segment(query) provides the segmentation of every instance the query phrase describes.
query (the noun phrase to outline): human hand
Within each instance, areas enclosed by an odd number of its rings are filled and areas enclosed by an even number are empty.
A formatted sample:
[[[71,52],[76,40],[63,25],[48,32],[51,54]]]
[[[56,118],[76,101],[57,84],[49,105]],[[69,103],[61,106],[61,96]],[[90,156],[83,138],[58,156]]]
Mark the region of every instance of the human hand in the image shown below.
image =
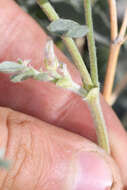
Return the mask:
[[[107,105],[101,97],[106,123],[107,123],[111,147],[112,153],[114,161],[91,141],[96,142],[96,136],[93,122],[87,106],[80,98],[70,92],[56,87],[52,84],[29,80],[19,84],[12,84],[7,75],[0,74],[0,105],[8,107],[13,109],[33,116],[42,120],[42,122],[32,117],[1,107],[0,110],[0,126],[1,147],[6,149],[6,158],[13,161],[11,170],[7,171],[1,171],[0,189],[19,190],[23,188],[29,190],[34,189],[38,190],[77,189],[95,190],[112,189],[120,189],[119,171],[116,170],[115,161],[119,168],[122,179],[125,185],[127,180],[126,152],[127,136],[121,125],[113,112]],[[39,68],[42,63],[43,52],[47,38],[45,34],[35,22],[28,16],[11,0],[1,0],[0,5],[0,34],[1,38],[0,45],[0,61],[9,60],[17,60],[17,58],[27,59],[31,59],[34,67]],[[60,60],[67,63],[73,78],[80,83],[81,81],[79,75],[74,66],[70,64],[60,51],[56,49],[56,52]],[[54,126],[59,126],[67,131]],[[113,177],[115,181],[112,187]],[[74,134],[75,133],[80,134],[81,136]],[[73,133],[68,132],[72,131]]]

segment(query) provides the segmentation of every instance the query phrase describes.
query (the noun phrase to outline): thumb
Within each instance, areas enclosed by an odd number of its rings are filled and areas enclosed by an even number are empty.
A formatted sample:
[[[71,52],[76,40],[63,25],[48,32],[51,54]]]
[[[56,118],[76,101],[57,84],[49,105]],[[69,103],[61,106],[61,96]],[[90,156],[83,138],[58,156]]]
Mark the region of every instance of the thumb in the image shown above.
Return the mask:
[[[12,190],[29,190],[33,189],[38,190],[84,190],[82,189],[91,190],[118,190],[122,189],[122,187],[118,170],[115,165],[114,161],[107,155],[96,145],[82,137],[59,128],[53,126],[33,118],[24,114],[19,113],[5,108],[0,108],[0,139],[1,137],[0,146],[6,149],[6,158],[12,161],[12,166],[9,171],[1,170],[0,175],[0,189],[5,190],[5,189]]]

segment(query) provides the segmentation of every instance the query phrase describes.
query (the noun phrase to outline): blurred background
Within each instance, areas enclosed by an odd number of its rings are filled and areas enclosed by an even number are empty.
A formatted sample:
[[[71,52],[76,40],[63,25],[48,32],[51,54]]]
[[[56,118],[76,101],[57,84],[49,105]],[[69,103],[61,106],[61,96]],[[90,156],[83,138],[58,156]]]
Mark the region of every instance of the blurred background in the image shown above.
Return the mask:
[[[101,86],[101,89],[103,89],[104,79],[108,59],[110,40],[110,30],[109,11],[108,7],[107,0],[91,0],[93,5],[93,12],[94,30],[96,42],[97,54],[98,61],[99,77],[100,82]],[[122,122],[125,128],[127,129],[127,40],[122,47],[119,58],[114,85],[114,89],[117,95],[116,99],[112,106],[114,110]],[[76,21],[81,24],[84,24],[84,19],[83,0],[51,0],[52,3],[56,10],[62,18],[71,19]],[[70,55],[61,41],[62,40],[54,35],[49,34],[46,28],[48,26],[49,22],[46,16],[42,12],[38,5],[36,4],[35,0],[15,0],[21,7],[33,17],[48,34],[52,36],[57,46],[71,59]],[[77,46],[78,46],[88,68],[89,70],[89,63],[88,50],[86,38],[76,39]],[[124,14],[125,9],[127,6],[127,0],[117,0],[118,20],[119,28],[121,25]]]

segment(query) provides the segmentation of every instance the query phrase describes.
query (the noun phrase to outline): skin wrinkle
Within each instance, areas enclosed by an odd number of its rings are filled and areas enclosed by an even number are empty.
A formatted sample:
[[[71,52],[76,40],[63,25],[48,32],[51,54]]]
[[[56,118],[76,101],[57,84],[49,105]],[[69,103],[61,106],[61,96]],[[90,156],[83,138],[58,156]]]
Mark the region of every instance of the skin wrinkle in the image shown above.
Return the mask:
[[[56,162],[58,161],[54,158],[56,158],[54,154],[54,150],[53,148],[54,142],[52,143],[50,138],[48,134],[46,136],[46,143],[44,139],[43,143],[44,141],[43,146],[43,164],[42,168],[44,168],[41,170],[46,172],[42,172],[40,178],[38,182],[38,184],[42,183],[41,181],[43,181],[43,187],[46,189],[47,186],[48,188],[49,184],[48,176],[50,176],[53,172],[54,161]],[[47,159],[45,155],[48,155],[48,157]]]
[[[38,169],[37,170],[39,173],[38,177],[37,181],[38,182],[34,185],[33,190],[37,190],[37,187],[41,178],[42,175],[41,170],[42,172],[42,167],[40,167],[41,166],[43,165],[41,164],[40,164],[42,160],[42,159],[40,159],[39,167]],[[32,130],[30,130],[31,139],[32,139],[31,143],[31,147],[33,151],[31,152],[34,152],[34,147],[33,149],[34,145],[33,147],[34,141],[34,137],[32,133]],[[41,155],[40,157],[41,158]],[[39,172],[39,171],[40,171],[41,172]]]
[[[31,121],[28,122],[26,119],[24,122],[24,120],[21,122],[19,123],[23,123],[24,127],[26,127],[28,129],[28,133],[30,137],[30,146],[28,151],[26,147],[24,148],[26,153],[26,157],[25,158],[23,163],[22,161],[22,167],[20,167],[20,170],[19,175],[15,176],[18,177],[19,177],[19,181],[20,179],[20,175],[23,174],[24,169],[27,170],[27,174],[28,172],[31,176],[29,169],[30,165],[28,168],[26,167],[31,164],[30,163],[31,160],[33,164],[34,165],[33,161],[36,160],[34,156],[34,153],[36,149],[34,147],[34,136],[32,134]],[[37,172],[38,174],[40,170],[40,174],[41,176],[40,162],[38,162],[38,166],[40,167],[36,168]],[[37,188],[34,188],[34,183],[35,179],[33,182],[32,188],[30,187],[27,189],[31,188],[29,189],[33,190]],[[17,180],[17,178],[15,178],[15,183]],[[38,179],[35,180],[37,181],[36,184],[38,183]],[[22,127],[21,124],[20,127]],[[35,164],[36,166],[36,161]],[[24,168],[23,170],[21,169]],[[28,127],[29,126],[31,127]],[[27,142],[27,139],[26,140]],[[33,175],[34,177],[34,174]]]
[[[43,187],[45,189],[49,189],[49,187],[51,184],[52,181],[54,184],[53,183],[53,187],[56,182],[57,185],[56,179],[54,179],[55,177],[59,175],[58,172],[61,166],[61,164],[60,160],[64,160],[61,157],[61,153],[60,153],[62,149],[62,152],[64,152],[63,148],[63,144],[61,148],[60,147],[61,143],[56,144],[58,138],[57,138],[57,133],[56,135],[54,133],[54,131],[52,134],[52,129],[49,134],[49,130],[47,134],[49,135],[47,135],[45,134],[46,141],[48,142],[48,147],[46,143],[46,147],[45,147],[43,142],[43,144],[44,148],[43,146],[44,151],[46,148],[46,150],[45,154],[50,156],[47,157],[49,157],[48,159],[48,163],[51,163],[50,165],[48,164],[48,168],[50,169],[47,169],[47,164],[46,164],[47,162],[45,163],[46,167],[45,165],[47,171],[45,175],[46,176],[47,176],[45,181],[44,177],[44,173],[42,177],[41,175],[41,181],[43,181],[43,182],[43,186],[42,185],[40,186],[39,186],[41,190],[42,188]],[[63,184],[64,179],[63,177],[61,181]],[[47,184],[47,180],[48,181],[50,181],[50,185],[49,182]],[[61,170],[62,171],[63,171],[63,165]],[[63,174],[63,176],[65,172],[62,172]],[[55,156],[54,153],[54,152],[56,152]],[[54,136],[55,135],[56,137],[55,139]],[[43,158],[44,160],[46,159],[44,158]],[[45,170],[45,168],[42,169]],[[42,182],[40,182],[41,184],[42,184]],[[63,143],[64,145],[64,142]],[[48,179],[49,177],[49,180]]]
[[[22,162],[21,162],[16,174],[13,178],[13,182],[14,181],[12,186],[12,190],[14,189],[13,186],[13,184],[15,188],[15,186],[16,178],[20,175],[21,171],[22,168],[27,158],[27,156],[29,153],[29,152],[25,146],[23,145],[19,147],[21,148],[19,149],[23,149],[25,154],[24,155],[24,159],[22,159]],[[32,140],[31,141],[30,150],[32,150],[31,152],[33,152],[32,142]],[[20,127],[23,127],[21,125],[24,124],[22,125],[26,125],[25,121],[21,122],[21,123]],[[31,138],[32,139],[31,134],[30,132],[30,140]],[[18,155],[18,150],[17,153],[16,155]],[[16,160],[18,160],[17,158]],[[34,190],[34,188],[32,189]],[[17,157],[18,159],[18,156]]]
[[[22,161],[20,162],[20,164],[17,170],[15,175],[13,176],[12,183],[9,189],[11,190],[12,189],[13,190],[14,189],[13,186],[14,186],[16,180],[16,178],[20,173],[22,167],[26,159],[27,158],[26,153],[24,153],[24,158],[22,158]],[[18,160],[18,154],[22,148],[21,146],[20,149],[17,150],[17,152],[16,152],[16,160]],[[16,165],[16,162],[15,165]],[[24,151],[25,152],[25,151]],[[7,183],[6,184],[7,184]]]
[[[4,180],[2,185],[2,189],[11,189],[11,188],[13,185],[15,177],[19,174],[17,173],[20,173],[20,169],[22,165],[22,163],[25,158],[25,155],[24,158],[22,158],[21,162],[18,168],[16,170],[17,165],[17,161],[19,161],[19,159],[17,159],[19,153],[21,149],[21,145],[20,140],[19,138],[19,143],[16,150],[14,155],[16,156],[13,156],[13,163],[15,163],[11,169],[10,172],[7,173],[6,177],[4,177]],[[8,130],[8,136],[7,141],[6,152],[7,158],[8,156],[9,152],[8,154],[10,148],[13,149],[13,147],[10,147],[10,141],[12,141],[13,137],[13,132],[11,135],[11,131],[13,130],[11,127],[11,120],[12,112],[8,112],[7,117],[6,126]]]
[[[60,114],[57,114],[56,122],[56,126],[58,124],[59,126],[61,122],[62,124],[61,120],[62,122],[66,117],[68,113],[68,110],[72,104],[76,104],[75,103],[74,99],[72,99],[70,98],[74,96],[73,92],[72,94],[71,92],[69,97],[71,97],[67,99],[61,106],[58,110],[57,112]]]
[[[63,123],[69,118],[71,113],[71,108],[72,110],[75,106],[75,108],[77,107],[79,103],[79,99],[80,99],[82,98],[73,93],[71,93],[69,97],[65,103],[63,104],[62,105],[58,111],[59,112],[59,116],[58,114],[57,117],[55,124],[56,125],[60,127],[62,127],[66,129],[70,128],[69,127],[69,125],[73,125],[72,126],[77,123],[77,126],[81,125],[80,124],[79,119],[78,122],[74,119],[70,122],[73,122],[71,123],[66,124],[66,128],[64,123],[64,126]],[[87,130],[86,133],[86,137],[87,137],[94,142],[97,143],[97,141],[96,132],[94,128],[94,124],[92,125],[86,124],[88,123],[84,123],[84,128],[83,126],[82,131],[80,127],[79,127],[75,129],[73,129],[73,133],[74,132],[82,136],[83,131],[85,131],[85,129],[89,128],[89,134]],[[86,116],[87,119],[87,114],[90,119],[90,113],[89,109],[86,115],[84,113],[84,116]],[[82,104],[86,104],[87,108],[88,107],[86,103],[82,99]],[[91,123],[93,123],[93,119],[91,116]],[[88,125],[88,127],[86,126]],[[85,135],[85,132],[84,133]]]
[[[54,151],[52,149],[52,142],[51,144],[50,139],[47,133],[43,134],[42,136],[43,142],[43,156],[42,154],[40,155],[39,153],[39,156],[35,155],[37,158],[38,156],[38,164],[40,165],[36,166],[36,170],[41,174],[38,174],[38,176],[36,180],[37,181],[36,184],[35,184],[33,189],[35,189],[39,188],[39,183],[42,183],[41,181],[43,181],[43,186],[45,188],[49,185],[48,178],[48,176],[50,176],[51,171],[53,163],[54,157]],[[33,148],[32,154],[33,152],[33,155],[36,150],[36,146],[35,148],[36,142],[34,132],[33,128],[34,122],[32,124],[30,121],[29,126],[31,126],[31,131],[30,129],[32,141],[33,146],[32,150]],[[44,135],[46,137],[46,142],[45,139],[45,138],[43,138]],[[33,160],[35,160],[34,154],[33,156]],[[48,158],[45,157],[45,155],[48,155]],[[44,160],[43,162],[41,161]],[[46,172],[43,172],[44,171]]]
[[[48,110],[49,116],[48,116],[46,112],[46,115],[43,120],[45,120],[46,117],[46,121],[50,121],[51,119],[51,123],[56,123],[59,118],[59,115],[62,113],[60,113],[63,107],[63,105],[65,105],[68,101],[68,97],[72,96],[72,92],[66,90],[61,88],[57,87],[53,84],[49,83],[51,84],[42,83],[43,87],[45,88],[42,90],[46,92],[41,92],[45,94],[42,94],[42,102],[44,97],[45,101],[47,100],[47,106],[46,108],[50,109]],[[58,103],[56,103],[56,101],[54,105],[54,92],[56,92],[57,94],[58,90],[60,94],[61,92],[62,97],[61,95],[61,100],[57,100],[60,102]],[[47,98],[45,98],[45,97],[47,93],[47,91],[50,92],[51,95],[52,93],[53,97],[50,97],[50,101],[49,103],[49,99]],[[52,106],[51,107],[50,103],[51,101],[52,102]],[[52,87],[49,90],[49,85]],[[46,88],[46,84],[47,86]],[[55,87],[55,90],[54,88]],[[46,103],[45,104],[46,106]],[[41,117],[40,118],[41,120]]]
[[[57,148],[61,148],[59,147],[57,147],[56,142],[51,140],[50,136],[49,138],[48,143],[48,147],[46,155],[48,154],[49,156],[47,157],[49,157],[46,163],[47,163],[43,169],[43,170],[47,170],[48,171],[44,174],[46,175],[41,176],[40,181],[41,184],[40,189],[43,187],[46,190],[50,188],[50,186],[55,185],[55,186],[59,186],[57,188],[60,186],[61,188],[61,185],[64,181],[66,179],[64,179],[66,167],[66,163],[64,166],[62,159],[63,160],[61,155],[61,151],[62,149],[64,153],[63,146],[60,150]],[[58,176],[58,181],[56,180],[56,176]],[[56,154],[54,156],[54,152],[55,150]],[[43,185],[42,183],[41,181],[43,181]],[[61,184],[59,184],[60,182],[61,180]],[[65,161],[65,158],[64,159]]]

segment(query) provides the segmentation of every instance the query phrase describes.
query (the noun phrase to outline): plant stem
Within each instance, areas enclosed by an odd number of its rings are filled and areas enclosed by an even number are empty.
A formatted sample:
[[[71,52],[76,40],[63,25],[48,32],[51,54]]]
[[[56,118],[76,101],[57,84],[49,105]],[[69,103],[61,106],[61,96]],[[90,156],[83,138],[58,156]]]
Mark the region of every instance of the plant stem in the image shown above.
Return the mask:
[[[110,148],[109,144],[107,131],[105,122],[101,108],[100,103],[99,93],[99,89],[97,88],[93,88],[89,93],[86,99],[86,101],[87,101],[94,119],[96,127],[96,131],[98,142],[98,143],[106,152],[110,154]]]
[[[87,35],[88,43],[89,50],[90,62],[90,68],[92,81],[95,87],[98,87],[99,86],[98,81],[98,75],[97,60],[96,53],[95,42],[94,37],[93,26],[92,15],[91,4],[91,0],[84,0],[85,14],[86,20],[87,26],[88,24],[89,31]]]
[[[111,41],[113,41],[117,38],[118,34],[118,28],[117,15],[116,0],[108,0],[109,8],[110,16],[110,20],[111,34],[110,32],[111,37]]]
[[[108,62],[106,74],[104,84],[103,95],[105,99],[108,103],[110,103],[110,99],[112,92],[113,85],[114,81],[115,75],[118,59],[119,54],[121,46],[125,41],[125,37],[124,36],[126,32],[127,26],[127,8],[125,12],[125,13],[121,27],[119,34],[118,33],[117,15],[116,2],[115,0],[108,0],[110,12],[111,31],[111,39],[110,50]]]
[[[43,10],[46,15],[50,21],[53,21],[59,19],[59,16],[58,15],[52,6],[48,1],[49,0],[37,0],[37,2],[39,5]]]
[[[126,32],[127,28],[127,10],[126,8],[123,20],[119,34],[119,38],[123,38]]]
[[[107,68],[106,75],[104,83],[103,95],[105,99],[108,103],[110,103],[110,99],[112,92],[113,85],[115,76],[116,68],[119,54],[120,50],[120,45],[118,44],[119,45],[115,44],[111,44],[110,47],[110,51],[109,55]]]
[[[83,79],[84,86],[88,91],[93,85],[93,84],[89,73],[79,52],[77,46],[75,44],[74,40],[72,38],[66,37],[62,37],[62,38],[70,53],[76,66],[81,74],[82,79]],[[42,9],[49,19],[50,21],[54,21],[60,18],[59,17],[58,15],[52,6],[48,1],[49,0],[37,0],[37,1],[39,5]]]
[[[113,85],[115,74],[116,67],[119,53],[120,49],[120,47],[119,47],[114,43],[113,43],[116,39],[118,35],[118,28],[117,15],[116,0],[108,0],[110,16],[110,24],[111,30],[110,37],[111,35],[110,39],[111,37],[110,49],[108,61],[106,74],[104,84],[103,95],[105,99],[108,103],[110,102],[110,98],[112,91]]]
[[[96,88],[92,88],[85,100],[87,101],[94,119],[96,126],[96,131],[98,142],[99,145],[108,153],[110,153],[110,149],[107,132],[106,126],[101,108],[100,102],[99,91],[98,73],[97,62],[96,52],[94,36],[93,27],[92,15],[91,0],[84,0],[85,14],[86,20],[87,26],[88,24],[89,31],[87,35],[88,45],[89,49],[90,61],[90,66],[92,82]]]
[[[75,64],[81,75],[83,80],[84,86],[84,87],[86,86],[88,90],[93,86],[90,76],[87,75],[86,77],[86,67],[80,54],[78,50],[76,45],[75,44],[74,40],[68,37],[62,37],[64,42],[66,45],[72,57],[75,62]]]

